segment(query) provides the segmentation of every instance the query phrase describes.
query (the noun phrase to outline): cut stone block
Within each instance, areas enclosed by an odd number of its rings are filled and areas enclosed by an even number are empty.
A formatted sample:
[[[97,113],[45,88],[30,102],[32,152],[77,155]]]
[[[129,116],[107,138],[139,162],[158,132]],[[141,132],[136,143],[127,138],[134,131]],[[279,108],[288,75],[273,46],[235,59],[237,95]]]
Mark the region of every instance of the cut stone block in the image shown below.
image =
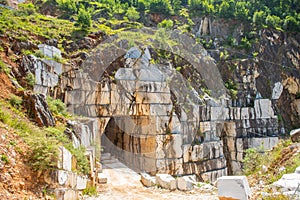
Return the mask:
[[[149,187],[154,186],[156,183],[156,177],[150,176],[149,174],[145,173],[141,173],[141,181],[144,186]]]
[[[55,189],[54,194],[55,192],[55,196],[56,198],[54,199],[61,200],[70,200],[79,199],[78,192],[72,189],[64,188],[57,188],[59,189]]]
[[[107,182],[107,178],[105,174],[103,173],[98,173],[98,183],[101,184],[106,184]]]
[[[60,161],[62,161],[58,163],[58,167],[68,171],[71,171],[72,169],[72,155],[65,147],[61,146],[59,149],[61,154],[60,157]]]
[[[76,189],[80,190],[84,190],[86,188],[87,184],[87,178],[82,176],[77,176],[76,185]]]
[[[296,168],[295,173],[300,174],[300,166]]]
[[[171,175],[167,174],[156,174],[156,183],[161,186],[161,187],[166,189],[175,190],[177,187],[176,180]]]
[[[190,175],[192,176],[185,176],[177,178],[177,187],[179,190],[186,191],[194,189],[193,188],[194,183],[195,185],[196,180],[195,175]]]
[[[218,179],[217,183],[218,191],[218,195],[220,199],[223,198],[229,198],[243,200],[247,200],[250,198],[251,192],[246,176],[224,176],[219,178]]]

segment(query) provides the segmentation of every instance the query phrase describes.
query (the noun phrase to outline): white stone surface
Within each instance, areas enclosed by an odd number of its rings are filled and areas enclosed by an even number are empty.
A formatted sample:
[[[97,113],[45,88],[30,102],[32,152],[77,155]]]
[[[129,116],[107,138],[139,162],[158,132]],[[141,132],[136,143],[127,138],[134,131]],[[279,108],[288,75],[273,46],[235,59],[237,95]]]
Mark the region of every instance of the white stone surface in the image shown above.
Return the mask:
[[[280,179],[272,184],[274,187],[279,188],[280,191],[282,192],[295,191],[300,183],[300,174],[298,173],[292,173],[290,174],[284,174],[281,179]]]
[[[84,190],[86,188],[87,184],[87,178],[83,176],[77,176],[76,183],[76,189],[80,190]]]
[[[107,182],[107,178],[105,174],[103,173],[98,173],[98,178],[97,176],[98,180],[98,183],[101,184],[106,184]]]
[[[61,166],[58,166],[61,168],[65,170],[70,171],[72,170],[72,155],[65,147],[61,146],[60,148],[61,156],[60,158],[61,162]]]
[[[66,183],[68,179],[68,172],[67,172],[63,170],[58,170],[58,183],[61,185],[67,184]]]
[[[145,173],[141,173],[141,181],[144,186],[149,187],[154,186],[156,183],[156,177],[152,176],[148,175],[150,174]]]
[[[273,110],[271,101],[268,99],[256,99],[254,102],[254,106],[255,110],[256,118],[273,118],[274,116],[274,112]]]
[[[271,150],[277,143],[278,145],[279,139],[278,137],[266,137],[264,138],[249,138],[247,139],[248,141],[249,148],[258,148],[258,149],[262,147],[264,151]]]
[[[296,168],[295,173],[300,174],[300,166]]]
[[[177,187],[176,180],[171,175],[167,174],[156,174],[156,183],[161,186],[161,187],[166,189],[175,190]]]
[[[192,175],[188,176],[179,177],[175,180],[177,180],[177,188],[180,190],[185,191],[192,190],[196,181],[196,179],[195,175]]]
[[[221,197],[233,198],[234,199],[247,200],[250,198],[251,192],[246,176],[225,176],[218,178],[217,184],[218,190],[218,196]]]
[[[275,100],[279,99],[281,95],[283,90],[283,86],[281,82],[276,82],[272,91],[272,99],[276,99]]]

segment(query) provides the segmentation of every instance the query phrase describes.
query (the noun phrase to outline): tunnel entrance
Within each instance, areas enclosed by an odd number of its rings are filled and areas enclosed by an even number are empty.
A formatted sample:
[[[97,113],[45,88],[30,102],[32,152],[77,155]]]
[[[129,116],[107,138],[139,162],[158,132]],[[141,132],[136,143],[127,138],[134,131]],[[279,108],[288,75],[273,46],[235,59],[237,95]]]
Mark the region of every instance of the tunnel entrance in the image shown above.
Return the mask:
[[[156,140],[155,133],[151,134],[143,135],[141,130],[144,124],[150,123],[150,116],[122,116],[120,117],[114,117],[110,119],[101,138],[101,143],[105,153],[109,153],[119,159],[119,160],[130,168],[137,172],[145,171],[151,174],[156,174],[156,160],[155,156],[156,146]]]

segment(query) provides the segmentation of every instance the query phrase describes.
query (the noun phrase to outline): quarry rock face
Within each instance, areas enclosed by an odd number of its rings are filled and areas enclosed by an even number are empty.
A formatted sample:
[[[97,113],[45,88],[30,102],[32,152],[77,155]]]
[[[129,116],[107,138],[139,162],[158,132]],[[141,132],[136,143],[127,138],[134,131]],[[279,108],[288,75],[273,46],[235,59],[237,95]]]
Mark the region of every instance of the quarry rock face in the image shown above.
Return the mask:
[[[172,50],[174,54],[186,51],[185,58],[192,66],[184,71],[180,71],[174,63],[153,63],[154,48],[140,47],[129,48],[127,43],[123,41],[111,46],[100,46],[82,65],[82,69],[73,68],[69,69],[52,59],[40,59],[33,57],[24,60],[24,69],[33,73],[36,79],[36,83],[34,87],[36,92],[61,98],[66,103],[68,111],[86,118],[68,122],[68,126],[65,132],[73,142],[74,147],[84,145],[89,153],[91,165],[95,165],[96,153],[96,144],[113,155],[126,165],[138,172],[145,172],[153,176],[162,173],[174,175],[186,175],[195,174],[198,181],[215,181],[219,177],[229,174],[240,174],[244,150],[248,148],[257,148],[261,147],[265,150],[271,149],[278,141],[277,135],[285,131],[280,128],[272,100],[262,97],[255,87],[256,80],[259,75],[257,69],[251,70],[252,65],[240,69],[240,77],[243,87],[248,88],[250,92],[232,100],[226,93],[221,75],[216,72],[217,68],[213,60],[204,49],[193,41],[174,32],[172,36],[182,43],[186,44],[187,50],[182,46],[175,46]],[[290,81],[282,84],[275,82],[272,93],[272,98],[275,102],[282,97],[284,88],[291,88]],[[60,58],[60,51],[53,47],[46,45],[39,45],[40,50],[50,58]],[[211,20],[207,19],[203,21],[200,33],[211,32],[209,24]],[[203,92],[203,88],[197,88],[204,81],[207,88],[211,89],[211,96]],[[249,100],[248,95],[257,96]],[[197,53],[193,54],[191,49],[195,49]],[[96,178],[96,172],[92,172]]]
[[[88,65],[83,72],[78,70],[70,71],[60,81],[60,87],[64,92],[64,99],[68,106],[68,110],[76,114],[85,116],[97,120],[98,132],[102,135],[101,144],[105,152],[109,152],[126,165],[138,172],[146,172],[152,175],[159,173],[165,173],[173,175],[196,174],[198,180],[213,181],[222,176],[241,172],[241,164],[244,149],[252,147],[257,148],[263,144],[266,151],[277,143],[278,126],[277,117],[274,113],[271,100],[267,99],[256,99],[253,106],[244,107],[232,106],[228,100],[218,102],[211,99],[200,99],[199,91],[189,88],[184,77],[180,76],[172,65],[154,64],[150,62],[151,54],[148,48],[135,48],[129,50],[108,48],[99,50],[97,54],[86,62],[91,64],[93,59],[102,60],[97,65]],[[109,70],[102,69],[115,56],[122,58],[117,66],[113,65],[114,70],[113,75],[109,75]],[[85,141],[84,137],[95,137],[90,135],[79,137],[73,133],[78,140]],[[174,102],[174,96],[178,100]]]

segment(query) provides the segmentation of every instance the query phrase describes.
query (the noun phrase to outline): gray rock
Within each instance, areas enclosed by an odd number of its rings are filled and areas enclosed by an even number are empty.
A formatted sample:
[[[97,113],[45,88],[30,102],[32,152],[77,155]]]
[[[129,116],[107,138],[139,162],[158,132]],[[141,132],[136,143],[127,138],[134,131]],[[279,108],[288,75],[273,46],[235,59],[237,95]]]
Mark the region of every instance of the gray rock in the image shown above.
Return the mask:
[[[131,58],[135,59],[140,58],[140,57],[142,54],[142,53],[139,48],[135,47],[131,47],[133,48],[130,48],[127,52],[124,57],[127,58]]]
[[[281,95],[283,90],[283,86],[281,82],[276,82],[273,89],[272,94],[272,99],[276,99],[275,100],[279,99]]]
[[[156,174],[156,183],[163,188],[171,190],[175,190],[177,187],[175,177],[174,179],[171,175],[167,174]]]
[[[272,184],[272,186],[278,189],[282,192],[295,191],[300,183],[300,174],[298,173],[293,173],[289,174],[284,174],[281,179],[280,179]]]
[[[177,188],[180,190],[185,191],[192,190],[196,181],[196,179],[195,175],[192,175],[188,176],[179,177],[175,180],[177,180]]]
[[[26,104],[26,105],[33,115],[35,120],[39,126],[53,126],[55,125],[55,121],[51,113],[47,104],[45,96],[42,94],[25,94]]]
[[[296,168],[295,173],[300,174],[300,166]]]
[[[290,132],[290,134],[292,142],[299,142],[300,140],[300,127],[299,129],[295,129]]]
[[[243,200],[247,200],[250,198],[251,192],[246,176],[225,176],[218,178],[217,186],[218,188],[218,194],[219,198],[230,198]]]
[[[150,176],[149,174],[145,173],[141,173],[141,181],[144,186],[149,187],[154,186],[156,183],[156,177]]]
[[[107,182],[107,178],[105,174],[103,173],[98,173],[98,177],[97,177],[99,185],[100,184],[106,184]]]

